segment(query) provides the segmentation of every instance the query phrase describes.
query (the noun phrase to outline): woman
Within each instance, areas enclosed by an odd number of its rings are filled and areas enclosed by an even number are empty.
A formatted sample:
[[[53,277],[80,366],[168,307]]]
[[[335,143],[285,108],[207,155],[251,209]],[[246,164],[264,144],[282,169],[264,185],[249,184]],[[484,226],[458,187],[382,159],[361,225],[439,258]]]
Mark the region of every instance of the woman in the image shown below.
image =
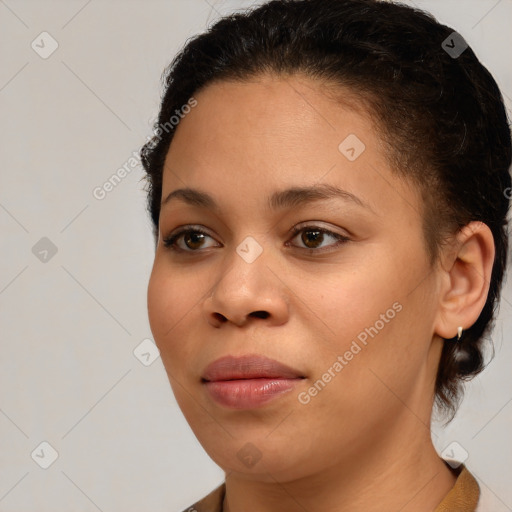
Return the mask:
[[[462,395],[462,382],[484,369],[485,337],[492,327],[507,257],[507,220],[511,139],[503,102],[496,83],[460,36],[425,13],[406,6],[374,0],[273,0],[254,10],[222,18],[208,32],[189,41],[170,66],[155,135],[141,151],[148,177],[148,206],[154,226],[156,254],[148,289],[148,318],[177,402],[203,448],[226,473],[225,483],[187,510],[236,512],[249,511],[482,511],[479,485],[464,465],[443,460],[432,445],[430,424],[434,406],[452,419]]]

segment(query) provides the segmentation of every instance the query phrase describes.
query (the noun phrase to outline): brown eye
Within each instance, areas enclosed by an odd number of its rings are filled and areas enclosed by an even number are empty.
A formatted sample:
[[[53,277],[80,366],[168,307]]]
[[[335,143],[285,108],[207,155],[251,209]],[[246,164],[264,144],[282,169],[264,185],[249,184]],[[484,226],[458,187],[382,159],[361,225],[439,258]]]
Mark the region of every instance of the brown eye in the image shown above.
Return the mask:
[[[317,249],[317,244],[321,244],[324,238],[324,233],[318,230],[308,230],[310,229],[302,231],[301,240],[308,248]]]
[[[200,249],[210,247],[212,246],[205,246],[204,243],[207,238],[212,238],[210,235],[198,228],[187,228],[179,231],[164,239],[162,244],[166,247],[176,251],[187,252],[199,252]],[[178,242],[182,241],[181,244]]]
[[[309,249],[318,252],[322,252],[325,250],[329,250],[329,247],[336,247],[350,240],[349,238],[340,234],[332,232],[328,230],[320,228],[316,226],[307,226],[293,229],[295,236],[292,238],[297,238],[300,234],[300,242],[296,247],[303,249]],[[322,244],[330,238],[335,242],[322,247]]]
[[[201,248],[201,246],[204,241],[205,234],[194,232],[190,232],[183,235],[183,239],[184,243],[188,248],[193,250]]]

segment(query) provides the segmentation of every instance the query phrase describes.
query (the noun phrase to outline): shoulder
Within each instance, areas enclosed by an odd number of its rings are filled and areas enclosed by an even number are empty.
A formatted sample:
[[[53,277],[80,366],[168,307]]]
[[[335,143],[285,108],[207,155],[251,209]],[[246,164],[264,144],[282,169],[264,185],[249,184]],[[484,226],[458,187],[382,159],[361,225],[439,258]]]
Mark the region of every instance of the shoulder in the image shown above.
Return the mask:
[[[440,507],[440,510],[464,510],[478,512],[509,512],[510,510],[499,498],[496,494],[483,483],[480,478],[466,467],[463,464],[454,487],[447,497],[443,500],[442,505],[448,505],[447,509]]]
[[[206,496],[186,509],[181,512],[222,512],[223,508],[223,503],[225,492],[225,483],[223,483],[217,487]]]
[[[460,512],[477,512],[477,505],[479,501],[480,492],[479,485],[472,475],[463,464],[455,468],[451,468],[453,474],[457,477],[454,485],[438,506],[436,507],[435,512],[448,512],[456,510]],[[447,461],[444,462],[448,465]]]

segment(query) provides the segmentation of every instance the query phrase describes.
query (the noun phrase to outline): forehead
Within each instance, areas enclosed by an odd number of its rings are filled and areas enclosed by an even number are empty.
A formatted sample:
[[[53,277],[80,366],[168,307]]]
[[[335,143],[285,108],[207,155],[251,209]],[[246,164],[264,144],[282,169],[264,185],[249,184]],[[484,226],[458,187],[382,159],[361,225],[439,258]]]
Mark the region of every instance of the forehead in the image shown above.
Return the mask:
[[[338,88],[335,100],[332,88],[327,88],[321,83],[302,76],[262,76],[241,82],[215,82],[194,95],[198,105],[181,119],[178,125],[165,162],[162,199],[177,188],[191,187],[207,190],[227,201],[232,192],[245,199],[247,206],[257,204],[253,201],[264,196],[266,201],[276,190],[291,186],[304,186],[322,183],[342,188],[356,195],[382,213],[401,198],[406,200],[406,206],[419,201],[419,196],[391,172],[377,128],[368,113],[349,91]],[[390,189],[387,194],[382,194],[383,190]]]

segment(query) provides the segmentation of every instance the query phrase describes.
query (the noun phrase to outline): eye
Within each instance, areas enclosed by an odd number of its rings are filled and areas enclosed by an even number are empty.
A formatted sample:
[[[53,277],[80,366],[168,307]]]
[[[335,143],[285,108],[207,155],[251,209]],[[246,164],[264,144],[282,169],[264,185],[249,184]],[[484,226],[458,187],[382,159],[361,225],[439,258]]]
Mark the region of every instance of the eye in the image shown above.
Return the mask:
[[[181,229],[167,237],[163,241],[164,246],[172,250],[179,252],[198,252],[198,249],[205,248],[203,243],[206,238],[213,238],[200,228],[190,226]],[[179,244],[181,238],[185,246],[184,247]]]
[[[336,247],[350,240],[348,237],[313,225],[308,226],[296,227],[293,228],[294,239],[301,233],[300,240],[304,245],[301,249],[307,249],[319,252],[324,252],[325,248],[318,248],[326,239],[330,238],[335,240],[335,242],[326,246]]]
[[[292,240],[302,234],[300,239],[304,246],[298,248],[318,252],[324,252],[329,247],[336,247],[350,240],[348,237],[314,225],[295,227],[292,230],[293,236]],[[205,231],[198,227],[188,226],[182,228],[163,239],[163,245],[171,250],[178,252],[199,252],[199,250],[211,247],[215,247],[215,245],[205,246],[204,243],[207,238],[213,238]],[[322,243],[330,238],[335,241],[323,248],[321,246]],[[288,241],[285,245],[289,245]]]

